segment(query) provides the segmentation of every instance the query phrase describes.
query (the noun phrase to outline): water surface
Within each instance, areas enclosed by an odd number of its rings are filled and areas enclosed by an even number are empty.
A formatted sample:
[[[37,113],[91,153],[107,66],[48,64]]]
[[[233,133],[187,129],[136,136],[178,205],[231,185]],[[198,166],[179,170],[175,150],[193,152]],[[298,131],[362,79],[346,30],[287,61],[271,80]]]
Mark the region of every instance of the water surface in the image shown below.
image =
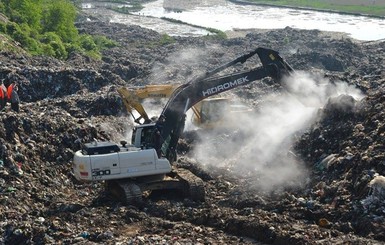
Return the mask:
[[[204,29],[175,24],[158,19],[164,17],[175,19],[194,25],[205,27],[214,28],[223,31],[230,31],[236,29],[249,29],[253,28],[264,29],[281,29],[288,26],[293,28],[306,29],[316,29],[324,31],[344,32],[355,39],[367,41],[385,39],[385,19],[363,16],[359,16],[315,11],[252,5],[242,5],[236,4],[223,0],[196,0],[192,1],[178,0],[158,0],[144,5],[144,9],[131,15],[127,15],[104,11],[104,14],[109,15],[110,21],[128,24],[135,24],[171,35],[189,36],[204,35],[208,34]],[[181,11],[172,11],[169,9],[178,9]],[[93,10],[91,6],[88,10]]]

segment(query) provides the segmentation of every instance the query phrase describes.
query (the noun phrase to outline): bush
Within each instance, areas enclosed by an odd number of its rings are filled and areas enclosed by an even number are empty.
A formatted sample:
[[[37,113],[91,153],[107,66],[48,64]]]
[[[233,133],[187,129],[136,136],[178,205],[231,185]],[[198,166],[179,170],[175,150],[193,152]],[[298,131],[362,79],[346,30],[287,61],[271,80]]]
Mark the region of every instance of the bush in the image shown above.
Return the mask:
[[[116,47],[118,44],[114,41],[109,39],[104,36],[100,36],[98,35],[93,37],[95,43],[98,47],[100,49]]]
[[[89,51],[95,51],[97,50],[97,46],[94,41],[92,37],[89,35],[81,35],[80,38],[80,45],[84,50]]]
[[[26,20],[25,16],[24,16],[20,13],[16,11],[12,11],[12,15],[10,19],[13,22],[22,24],[20,23],[26,23],[27,20]]]
[[[65,48],[68,54],[75,52],[81,53],[82,51],[81,47],[77,43],[73,42],[74,43],[67,43],[63,44],[65,45]]]
[[[42,52],[43,54],[54,57],[55,56],[55,52],[52,46],[51,46],[47,44],[42,44],[42,48],[41,46]]]
[[[27,38],[27,42],[28,50],[29,51],[33,54],[41,54],[43,53],[40,42],[39,42],[32,38]]]
[[[0,32],[2,33],[6,33],[6,24],[4,22],[0,22]]]
[[[0,1],[0,13],[4,13],[11,21],[6,23],[0,22],[0,32],[7,34],[16,41],[23,45],[23,48],[33,54],[44,54],[61,59],[66,59],[69,52],[81,52],[95,58],[100,59],[100,49],[115,47],[117,43],[102,36],[79,35],[78,31],[75,26],[75,22],[77,11],[73,3],[69,0],[8,0],[6,1]],[[75,3],[80,4],[79,0]]]
[[[85,51],[86,55],[96,60],[101,60],[101,54],[97,51],[86,51],[86,53]]]
[[[68,56],[68,54],[65,48],[65,47],[61,41],[59,42],[51,41],[49,44],[52,48],[54,52],[54,57],[58,58],[59,59],[66,59]]]
[[[20,29],[18,25],[16,23],[12,22],[8,22],[6,25],[6,34],[10,35],[11,37],[13,34],[13,33]]]
[[[40,41],[43,43],[48,44],[52,42],[61,42],[61,40],[60,36],[53,32],[47,32],[41,36]]]
[[[17,30],[13,32],[11,36],[14,40],[18,42],[23,46],[27,46],[28,42],[27,41],[29,37],[28,38],[27,34],[19,29],[17,29]]]
[[[68,53],[64,44],[59,36],[55,33],[51,32],[46,32],[40,39],[40,41],[48,46],[49,47],[45,47],[48,53],[43,52],[45,53],[45,54],[53,56],[59,59],[65,59],[68,57]]]
[[[173,38],[170,36],[166,34],[163,34],[161,37],[160,44],[163,45],[170,44],[175,42],[174,38]]]

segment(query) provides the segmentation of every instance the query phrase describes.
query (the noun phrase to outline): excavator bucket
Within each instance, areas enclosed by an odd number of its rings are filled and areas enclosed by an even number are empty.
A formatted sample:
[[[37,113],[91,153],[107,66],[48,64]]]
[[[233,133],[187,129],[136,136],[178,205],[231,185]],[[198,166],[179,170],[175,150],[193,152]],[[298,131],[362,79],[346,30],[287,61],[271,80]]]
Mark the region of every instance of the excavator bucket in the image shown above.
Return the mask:
[[[269,49],[263,48],[258,48],[254,51],[256,51],[263,65],[263,67],[269,71],[271,77],[276,80],[280,81],[281,80],[283,76],[292,74],[295,70],[281,57],[277,51]]]

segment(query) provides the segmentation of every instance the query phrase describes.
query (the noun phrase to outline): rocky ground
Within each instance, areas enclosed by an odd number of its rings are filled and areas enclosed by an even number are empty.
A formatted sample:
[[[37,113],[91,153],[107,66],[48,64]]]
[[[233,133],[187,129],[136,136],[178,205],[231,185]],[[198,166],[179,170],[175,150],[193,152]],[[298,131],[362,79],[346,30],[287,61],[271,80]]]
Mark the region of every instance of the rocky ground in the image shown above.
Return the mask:
[[[104,51],[102,60],[96,61],[74,53],[66,62],[44,57],[31,57],[22,53],[0,52],[0,79],[18,80],[21,105],[19,114],[7,109],[1,112],[0,137],[7,148],[12,161],[20,165],[22,173],[15,172],[9,164],[0,168],[0,244],[380,244],[385,243],[384,175],[385,169],[384,141],[385,71],[385,42],[361,42],[330,33],[291,29],[264,31],[252,30],[245,36],[219,40],[207,37],[193,38],[174,38],[174,42],[164,42],[164,37],[156,32],[138,27],[94,22],[79,23],[79,32],[105,35],[119,43],[118,47]],[[273,157],[262,169],[258,155],[266,153],[254,151],[256,156],[248,161],[256,165],[245,164],[242,158],[246,150],[241,142],[237,147],[225,145],[235,137],[229,134],[209,136],[186,132],[180,142],[178,166],[189,169],[204,180],[206,192],[206,202],[195,202],[181,197],[172,192],[146,196],[142,207],[134,207],[110,198],[104,191],[102,183],[79,183],[71,172],[73,152],[79,149],[79,142],[89,142],[95,139],[118,141],[126,137],[133,125],[119,98],[114,92],[117,87],[165,83],[182,83],[203,72],[217,67],[260,46],[276,49],[295,70],[315,74],[322,81],[339,81],[362,92],[363,96],[358,99],[346,94],[326,100],[307,124],[289,135],[289,146],[272,152]],[[265,79],[233,91],[243,102],[254,108],[256,114],[269,107],[268,100],[279,101],[285,93],[284,86]],[[205,159],[195,151],[202,145],[207,145],[217,154]],[[235,66],[229,72],[250,68],[259,64],[256,58],[249,63]],[[221,144],[207,143],[210,137],[222,137]],[[284,160],[275,161],[274,157],[284,154]],[[240,123],[241,128],[248,128],[247,124]],[[231,160],[230,154],[240,158]]]

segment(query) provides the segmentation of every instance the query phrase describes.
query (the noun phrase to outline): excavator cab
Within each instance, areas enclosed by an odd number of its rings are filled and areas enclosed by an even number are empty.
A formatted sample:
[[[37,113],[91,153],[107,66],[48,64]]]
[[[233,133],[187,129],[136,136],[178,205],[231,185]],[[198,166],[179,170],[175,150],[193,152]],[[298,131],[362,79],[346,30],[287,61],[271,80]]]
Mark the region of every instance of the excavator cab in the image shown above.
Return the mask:
[[[192,119],[192,123],[196,126],[204,128],[211,128],[224,126],[228,126],[227,121],[241,114],[252,112],[251,108],[239,102],[237,102],[227,97],[218,97],[216,98],[211,98],[203,100],[192,108],[194,112]]]
[[[225,113],[226,113],[228,105],[228,100],[225,98],[214,98],[216,99],[211,99],[206,101],[202,101],[200,111],[201,119],[200,123],[203,124],[210,124],[215,121],[219,121],[222,117],[223,118]]]
[[[155,127],[155,123],[151,123],[149,124],[144,124],[135,126],[133,129],[131,140],[132,145],[133,145],[138,148],[145,149],[154,148],[153,141],[154,133],[156,128]]]

